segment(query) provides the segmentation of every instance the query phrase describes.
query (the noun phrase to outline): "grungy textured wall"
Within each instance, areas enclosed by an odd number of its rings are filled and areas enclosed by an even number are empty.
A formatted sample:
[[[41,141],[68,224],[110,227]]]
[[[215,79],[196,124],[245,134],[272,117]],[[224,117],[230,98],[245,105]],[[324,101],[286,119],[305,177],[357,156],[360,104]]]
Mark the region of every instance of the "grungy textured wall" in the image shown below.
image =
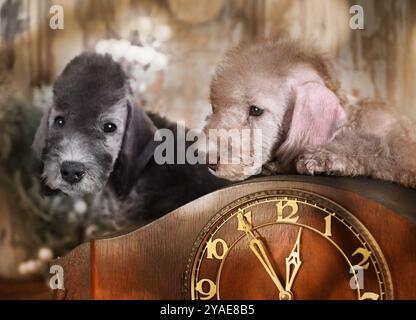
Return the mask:
[[[399,0],[385,0],[381,1],[371,0],[310,0],[280,1],[266,0],[265,21],[265,36],[272,36],[284,32],[295,38],[311,40],[328,52],[333,56],[344,87],[349,93],[359,96],[368,96],[385,100],[394,104],[398,112],[402,112],[416,119],[416,99],[414,82],[416,69],[416,5],[415,1]],[[350,7],[356,4],[361,5],[364,10],[364,30],[353,30],[349,28],[349,21],[352,16],[349,12]]]
[[[139,16],[149,16],[155,21],[170,25],[172,36],[163,49],[169,58],[168,68],[154,88],[158,97],[150,108],[160,112],[172,119],[186,120],[187,126],[199,127],[209,110],[208,94],[209,82],[216,64],[226,49],[243,40],[287,34],[295,38],[313,39],[316,44],[332,54],[346,91],[358,96],[368,96],[385,99],[393,103],[398,111],[416,119],[416,92],[414,84],[416,69],[416,3],[411,0],[248,0],[205,0],[201,1],[183,0],[36,0],[1,0],[0,30],[2,50],[0,65],[0,83],[10,83],[11,78],[21,92],[28,95],[30,86],[50,83],[72,57],[82,51],[93,48],[97,40],[124,36],[128,26],[135,22]],[[65,14],[65,30],[51,30],[48,25],[49,9],[53,4],[62,4]],[[353,30],[349,28],[350,6],[358,4],[364,8],[365,30]]]

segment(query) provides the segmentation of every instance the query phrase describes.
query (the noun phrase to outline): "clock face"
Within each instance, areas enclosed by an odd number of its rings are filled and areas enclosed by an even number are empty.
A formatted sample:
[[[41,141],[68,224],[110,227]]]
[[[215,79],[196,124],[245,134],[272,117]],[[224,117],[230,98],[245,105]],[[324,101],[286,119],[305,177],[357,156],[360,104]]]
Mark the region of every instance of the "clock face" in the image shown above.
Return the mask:
[[[365,226],[346,210],[328,199],[312,193],[291,189],[255,193],[235,201],[217,213],[201,232],[195,243],[185,274],[185,285],[187,298],[204,300],[217,299],[276,299],[280,300],[301,299],[393,299],[393,288],[388,266],[378,245]]]

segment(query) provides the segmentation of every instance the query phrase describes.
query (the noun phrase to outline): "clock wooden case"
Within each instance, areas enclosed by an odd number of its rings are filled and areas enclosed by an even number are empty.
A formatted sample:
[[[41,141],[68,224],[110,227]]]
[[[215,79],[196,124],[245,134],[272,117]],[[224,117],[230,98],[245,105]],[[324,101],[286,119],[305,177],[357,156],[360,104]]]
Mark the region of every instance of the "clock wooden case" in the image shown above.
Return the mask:
[[[372,180],[328,177],[283,176],[279,177],[254,179],[219,190],[194,201],[139,229],[107,238],[93,240],[78,247],[66,256],[53,262],[64,267],[64,289],[55,290],[55,298],[60,299],[272,299],[280,300],[303,299],[416,299],[416,279],[413,275],[416,265],[416,191],[391,184]]]

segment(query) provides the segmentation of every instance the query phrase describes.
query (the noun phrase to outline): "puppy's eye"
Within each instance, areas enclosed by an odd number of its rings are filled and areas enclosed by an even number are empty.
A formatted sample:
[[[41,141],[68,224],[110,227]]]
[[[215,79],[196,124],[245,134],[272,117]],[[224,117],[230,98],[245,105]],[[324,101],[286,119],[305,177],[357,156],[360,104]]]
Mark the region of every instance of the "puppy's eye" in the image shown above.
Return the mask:
[[[57,116],[54,121],[55,126],[60,127],[58,128],[62,128],[64,126],[65,122],[64,117],[60,116]]]
[[[103,131],[106,133],[111,133],[116,131],[117,130],[117,126],[114,123],[108,122],[106,123],[105,123],[103,127]]]
[[[264,110],[259,107],[255,105],[254,105],[250,106],[250,108],[249,115],[252,116],[256,116],[256,117],[261,115],[264,111]]]

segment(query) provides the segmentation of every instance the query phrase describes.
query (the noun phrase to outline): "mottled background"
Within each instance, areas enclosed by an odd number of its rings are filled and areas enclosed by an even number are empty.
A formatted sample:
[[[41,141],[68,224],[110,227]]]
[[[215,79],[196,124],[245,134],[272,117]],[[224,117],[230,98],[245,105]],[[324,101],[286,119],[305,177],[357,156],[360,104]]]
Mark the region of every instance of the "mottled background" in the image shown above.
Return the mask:
[[[176,0],[147,1],[143,0],[71,0],[61,1],[41,0],[1,0],[0,42],[8,49],[0,63],[1,69],[30,97],[32,87],[50,83],[73,56],[84,50],[92,50],[97,41],[104,38],[126,38],[140,16],[150,17],[154,25],[166,24],[171,30],[171,36],[161,49],[169,57],[169,63],[160,85],[153,89],[161,95],[150,108],[175,119],[185,119],[190,126],[199,126],[208,110],[208,86],[215,64],[226,49],[241,41],[284,33],[299,38],[314,39],[316,44],[333,55],[345,88],[356,95],[374,96],[390,100],[397,105],[398,110],[416,118],[416,94],[413,83],[416,66],[416,2],[409,0],[250,0],[209,0],[204,1]],[[62,4],[65,14],[65,30],[51,30],[48,23],[49,9],[53,4]],[[365,13],[365,30],[351,30],[349,26],[349,8],[355,4],[362,5]]]
[[[39,197],[29,147],[42,110],[47,106],[50,95],[50,85],[69,60],[84,50],[109,52],[126,65],[134,81],[139,104],[144,108],[158,112],[173,120],[185,120],[188,127],[200,127],[209,111],[209,83],[217,61],[228,48],[241,41],[284,34],[294,38],[307,38],[332,55],[344,87],[351,94],[358,96],[369,96],[390,101],[398,112],[416,120],[416,89],[414,83],[416,71],[416,2],[411,0],[162,0],[0,0],[0,278],[26,278],[38,273],[45,273],[47,259],[63,254],[83,239],[82,223],[89,209],[83,199],[73,200],[62,197],[43,199]],[[350,6],[360,4],[364,10],[365,30],[353,30],[349,28]],[[64,13],[64,30],[53,30],[49,27],[50,9],[55,4],[63,5]],[[13,296],[13,282],[0,281],[0,298]],[[25,288],[27,295],[31,297],[31,290]]]

